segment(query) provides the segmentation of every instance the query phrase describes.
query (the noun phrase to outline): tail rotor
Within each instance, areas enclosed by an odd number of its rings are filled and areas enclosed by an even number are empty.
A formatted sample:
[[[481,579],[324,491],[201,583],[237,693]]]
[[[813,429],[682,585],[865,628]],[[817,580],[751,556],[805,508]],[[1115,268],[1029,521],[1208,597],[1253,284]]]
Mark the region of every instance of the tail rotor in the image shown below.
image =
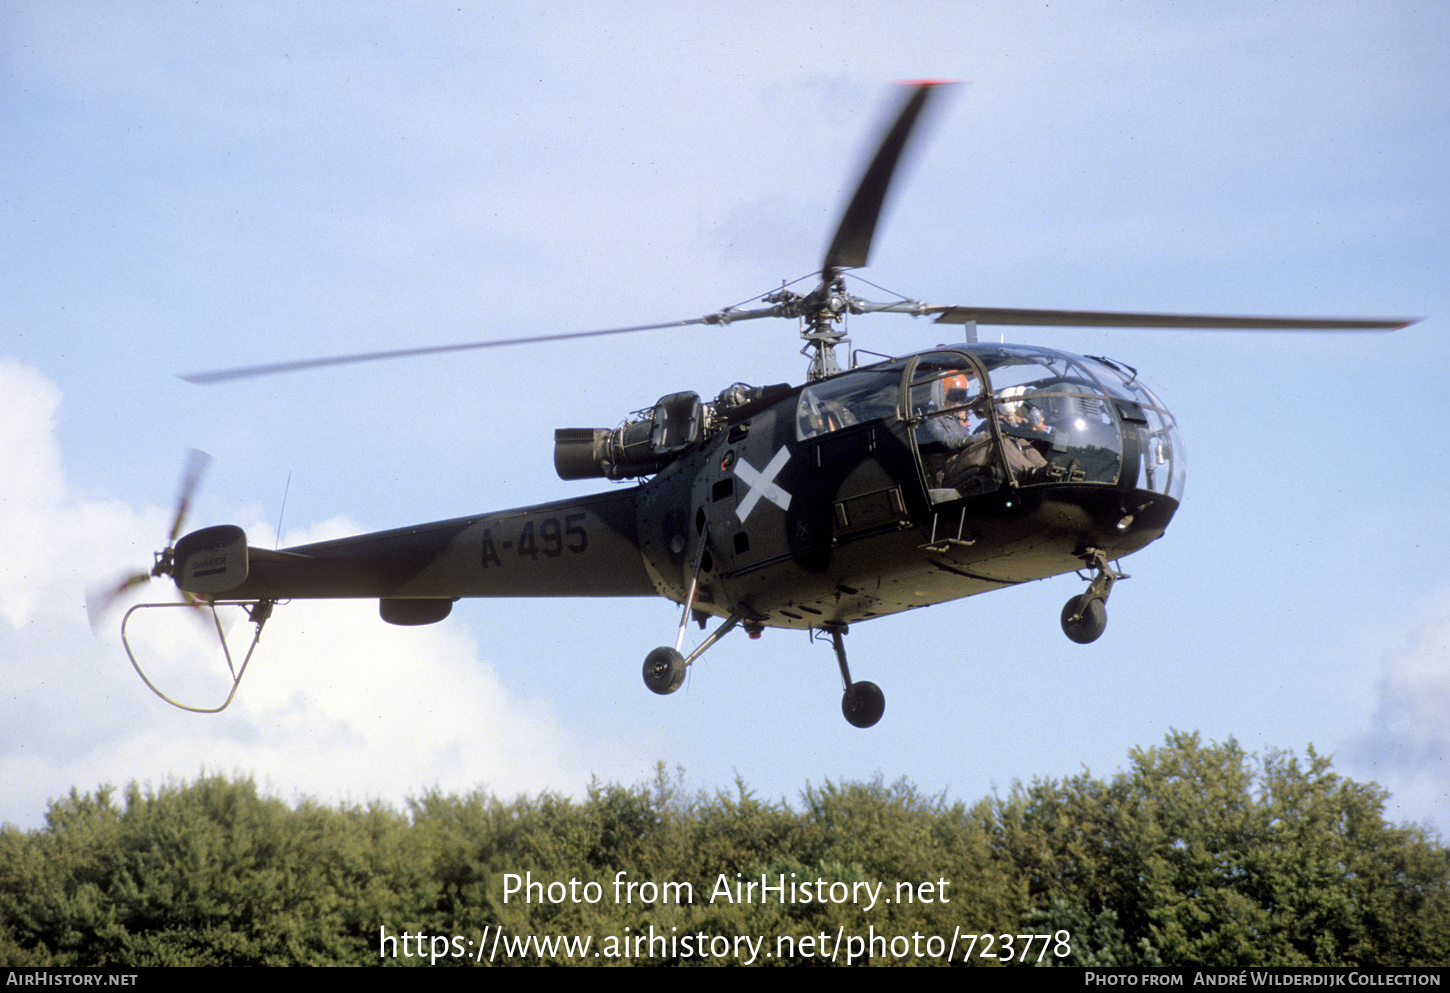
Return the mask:
[[[152,568],[148,571],[138,571],[127,575],[113,585],[89,591],[86,597],[86,610],[92,630],[97,630],[111,608],[127,593],[154,578],[174,575],[174,546],[182,531],[194,495],[211,460],[208,454],[196,449],[190,449],[183,473],[174,516],[164,549],[155,553]],[[187,600],[200,607],[199,602],[188,595]]]

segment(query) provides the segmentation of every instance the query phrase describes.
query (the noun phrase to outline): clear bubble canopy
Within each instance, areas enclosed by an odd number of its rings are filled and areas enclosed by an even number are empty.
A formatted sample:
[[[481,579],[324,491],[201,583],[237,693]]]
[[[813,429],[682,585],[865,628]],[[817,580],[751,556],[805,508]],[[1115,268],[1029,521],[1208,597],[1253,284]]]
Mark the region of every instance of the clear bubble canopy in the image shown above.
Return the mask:
[[[1089,358],[1035,346],[974,344],[953,347],[854,370],[804,387],[797,408],[797,435],[800,441],[860,423],[896,416],[910,424],[932,500],[938,502],[992,491],[1009,482],[1022,487],[1064,483],[1097,484],[1144,490],[1181,500],[1185,475],[1184,448],[1174,417],[1130,368],[1102,358]]]

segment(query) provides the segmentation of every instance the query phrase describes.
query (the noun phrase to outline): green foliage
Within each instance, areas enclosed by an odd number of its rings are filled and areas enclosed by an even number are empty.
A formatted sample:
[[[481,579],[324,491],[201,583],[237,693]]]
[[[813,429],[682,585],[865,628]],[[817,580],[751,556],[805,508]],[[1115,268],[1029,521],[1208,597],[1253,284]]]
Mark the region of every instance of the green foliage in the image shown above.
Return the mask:
[[[425,870],[400,856],[406,846],[407,821],[384,807],[328,809],[306,803],[291,810],[279,800],[260,798],[251,780],[233,782],[218,777],[144,794],[132,785],[121,808],[114,803],[109,788],[52,803],[47,830],[26,835],[7,829],[0,844],[0,913],[13,946],[50,957],[57,964],[205,965],[210,964],[320,964],[358,958],[368,952],[368,930],[380,915],[401,920],[420,897],[437,889]]]
[[[1283,965],[1444,964],[1450,961],[1450,853],[1417,830],[1393,827],[1382,819],[1384,794],[1377,786],[1352,783],[1331,773],[1329,760],[1309,749],[1307,764],[1278,751],[1257,763],[1234,742],[1204,746],[1195,735],[1172,733],[1163,747],[1131,752],[1132,768],[1104,782],[1085,774],[1060,782],[1035,782],[996,804],[1005,855],[1025,873],[1034,906],[1059,908],[1082,928],[1101,928],[1115,964]]]
[[[808,785],[797,804],[759,799],[740,781],[729,793],[692,794],[661,770],[649,786],[592,785],[581,802],[551,792],[506,803],[483,793],[422,795],[403,814],[383,806],[290,805],[258,795],[253,782],[215,777],[151,791],[103,789],[54,801],[41,830],[0,829],[0,962],[9,965],[466,964],[480,941],[541,935],[591,936],[591,954],[534,944],[511,950],[508,963],[693,964],[735,960],[736,941],[767,940],[763,964],[828,964],[820,936],[876,934],[898,942],[869,949],[874,963],[940,962],[944,948],[923,943],[954,934],[1071,935],[1040,958],[1044,964],[1395,965],[1450,963],[1450,853],[1434,839],[1383,820],[1383,791],[1336,776],[1323,755],[1246,755],[1235,742],[1204,745],[1196,735],[1173,733],[1161,747],[1133,750],[1127,771],[1032,783],[971,805],[920,794],[907,780]],[[702,956],[697,948],[644,937],[687,936],[725,941],[730,956]],[[996,965],[1001,941],[976,945],[970,965]],[[781,888],[762,898],[761,885],[808,887],[812,897],[791,900]]]

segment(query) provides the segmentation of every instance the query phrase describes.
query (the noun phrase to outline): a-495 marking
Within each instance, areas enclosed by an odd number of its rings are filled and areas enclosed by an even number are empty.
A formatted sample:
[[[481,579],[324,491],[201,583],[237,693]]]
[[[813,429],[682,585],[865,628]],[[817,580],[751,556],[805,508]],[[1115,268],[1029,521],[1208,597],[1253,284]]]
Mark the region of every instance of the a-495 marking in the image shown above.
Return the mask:
[[[483,568],[504,565],[499,550],[512,551],[517,557],[527,557],[536,562],[541,555],[547,558],[556,558],[567,552],[575,554],[584,552],[589,545],[586,529],[579,523],[587,517],[587,513],[579,512],[557,517],[548,517],[526,520],[516,539],[500,540],[496,545],[490,528],[484,528],[481,543],[481,563]]]

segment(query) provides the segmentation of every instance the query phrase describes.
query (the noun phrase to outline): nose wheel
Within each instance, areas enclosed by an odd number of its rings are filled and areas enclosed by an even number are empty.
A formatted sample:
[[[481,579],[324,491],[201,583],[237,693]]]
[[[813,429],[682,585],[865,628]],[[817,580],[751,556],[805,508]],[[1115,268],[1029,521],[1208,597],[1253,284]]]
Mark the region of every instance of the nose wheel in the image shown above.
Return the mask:
[[[1129,577],[1111,568],[1101,550],[1092,549],[1086,556],[1089,566],[1097,570],[1085,592],[1068,600],[1061,613],[1061,626],[1067,637],[1078,644],[1088,644],[1097,640],[1105,629],[1107,621],[1106,602],[1116,580]]]
[[[1061,617],[1062,629],[1069,639],[1079,644],[1088,644],[1094,642],[1104,632],[1107,621],[1106,609],[1102,599],[1090,599],[1086,593],[1069,599],[1063,609]]]

